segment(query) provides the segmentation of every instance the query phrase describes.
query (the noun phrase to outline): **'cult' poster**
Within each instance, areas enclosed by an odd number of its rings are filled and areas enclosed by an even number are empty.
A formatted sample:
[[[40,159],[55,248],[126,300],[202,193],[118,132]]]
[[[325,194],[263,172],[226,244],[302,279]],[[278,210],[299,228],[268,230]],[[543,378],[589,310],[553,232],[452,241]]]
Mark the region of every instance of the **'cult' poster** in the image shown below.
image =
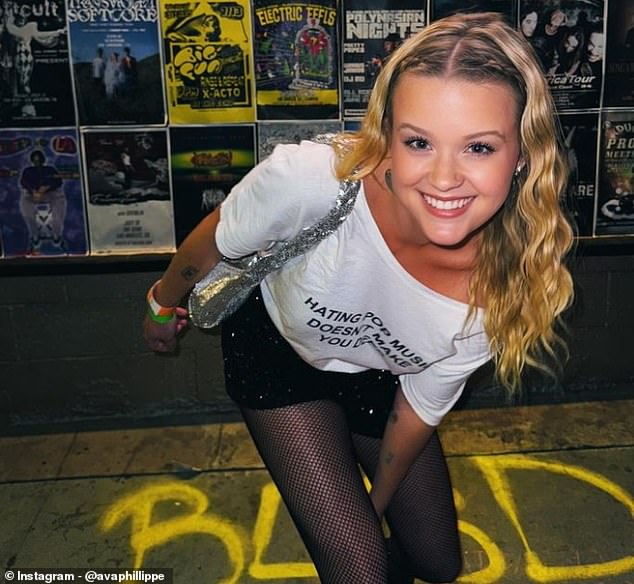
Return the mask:
[[[0,127],[33,127],[70,126],[76,123],[69,65],[65,4],[63,0],[0,0]]]

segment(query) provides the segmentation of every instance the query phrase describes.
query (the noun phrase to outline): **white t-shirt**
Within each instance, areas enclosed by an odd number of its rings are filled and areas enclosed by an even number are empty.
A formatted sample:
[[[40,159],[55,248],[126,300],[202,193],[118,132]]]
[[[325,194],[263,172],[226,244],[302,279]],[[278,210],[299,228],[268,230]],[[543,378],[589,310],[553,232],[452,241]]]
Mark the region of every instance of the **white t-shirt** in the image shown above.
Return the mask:
[[[400,265],[387,246],[372,216],[361,187],[352,213],[336,231],[303,255],[293,259],[276,272],[267,276],[262,284],[263,299],[270,317],[282,335],[305,361],[322,370],[354,373],[370,369],[386,369],[399,376],[403,393],[415,412],[428,424],[436,426],[458,399],[470,374],[490,358],[488,340],[482,328],[481,313],[465,328],[468,305],[442,295],[421,284]],[[322,217],[330,210],[337,195],[339,184],[333,173],[334,153],[330,146],[305,141],[298,145],[281,145],[237,185],[222,204],[216,242],[221,253],[230,258],[237,258],[290,238]]]

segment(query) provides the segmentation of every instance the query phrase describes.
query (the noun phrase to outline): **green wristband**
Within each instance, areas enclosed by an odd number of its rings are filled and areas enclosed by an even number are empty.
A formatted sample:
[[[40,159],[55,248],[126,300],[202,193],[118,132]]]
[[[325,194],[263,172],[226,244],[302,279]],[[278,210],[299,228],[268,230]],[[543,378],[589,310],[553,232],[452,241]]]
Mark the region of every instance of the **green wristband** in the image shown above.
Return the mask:
[[[148,314],[151,320],[159,324],[166,324],[174,319],[175,315],[175,312],[168,316],[156,315],[148,306]]]

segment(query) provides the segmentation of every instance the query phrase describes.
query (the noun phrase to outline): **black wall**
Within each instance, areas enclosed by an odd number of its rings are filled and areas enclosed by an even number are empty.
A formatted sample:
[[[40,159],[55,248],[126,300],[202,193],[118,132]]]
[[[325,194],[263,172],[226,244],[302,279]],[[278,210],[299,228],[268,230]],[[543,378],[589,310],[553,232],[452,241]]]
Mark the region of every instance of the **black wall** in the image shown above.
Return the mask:
[[[112,263],[63,263],[50,260],[48,265],[29,265],[28,261],[0,267],[0,432],[32,431],[39,427],[56,428],[151,424],[236,419],[236,410],[224,393],[218,331],[188,330],[176,355],[158,356],[146,349],[140,331],[146,290],[159,276],[167,261]],[[528,404],[634,397],[634,351],[631,338],[634,327],[634,250],[627,251],[623,245],[602,248],[580,246],[573,268],[577,291],[577,302],[569,317],[570,358],[561,383],[554,383],[539,376],[529,376],[519,403]],[[505,406],[505,393],[493,383],[488,367],[473,375],[459,407]]]

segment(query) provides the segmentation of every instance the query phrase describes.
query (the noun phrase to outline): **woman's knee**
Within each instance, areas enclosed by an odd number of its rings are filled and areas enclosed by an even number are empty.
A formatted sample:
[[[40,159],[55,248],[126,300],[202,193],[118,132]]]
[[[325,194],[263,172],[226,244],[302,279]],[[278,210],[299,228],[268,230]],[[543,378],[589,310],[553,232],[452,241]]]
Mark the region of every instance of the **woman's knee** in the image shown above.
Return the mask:
[[[425,582],[441,584],[455,582],[462,570],[463,565],[461,553],[450,556],[446,556],[442,558],[434,559],[429,559],[414,568],[414,575]]]
[[[454,582],[461,573],[463,565],[462,553],[458,541],[449,544],[438,541],[421,546],[414,550],[411,545],[403,545],[392,540],[390,547],[390,565],[394,562],[407,567],[413,576],[426,582],[433,583],[445,583]]]

